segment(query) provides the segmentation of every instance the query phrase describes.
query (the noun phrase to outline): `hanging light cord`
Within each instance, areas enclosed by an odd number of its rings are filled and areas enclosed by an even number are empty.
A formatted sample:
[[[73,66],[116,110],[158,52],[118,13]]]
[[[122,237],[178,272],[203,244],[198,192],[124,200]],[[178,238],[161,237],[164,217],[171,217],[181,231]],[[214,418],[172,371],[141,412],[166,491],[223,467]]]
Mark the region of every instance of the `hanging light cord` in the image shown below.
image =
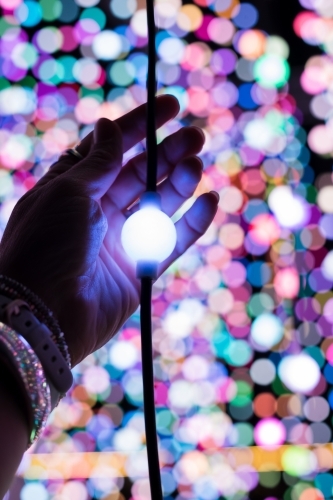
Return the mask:
[[[152,334],[151,304],[152,292],[152,278],[145,277],[141,279],[141,294],[140,301],[141,311],[140,315],[141,331],[143,387],[144,409],[145,426],[148,461],[149,476],[152,500],[163,500],[159,462],[155,411],[154,388],[153,359]],[[147,161],[147,170],[146,191],[156,191],[157,179],[157,143],[156,138],[155,115],[156,73],[155,27],[154,12],[154,0],[147,0],[148,45],[147,104],[147,115],[146,120],[147,128],[146,139]]]
[[[146,190],[155,192],[157,183],[157,146],[156,135],[155,112],[155,96],[157,87],[156,80],[156,60],[155,35],[154,4],[154,0],[146,0],[147,4],[148,43],[148,62],[147,85],[147,117],[146,122],[147,130],[146,139],[147,161],[147,171]]]
[[[149,278],[142,278],[141,283],[141,326],[142,348],[143,393],[144,399],[144,413],[145,421],[146,441],[148,460],[149,476],[152,500],[163,500],[158,452],[154,398],[153,352],[152,345],[151,303],[152,280]]]

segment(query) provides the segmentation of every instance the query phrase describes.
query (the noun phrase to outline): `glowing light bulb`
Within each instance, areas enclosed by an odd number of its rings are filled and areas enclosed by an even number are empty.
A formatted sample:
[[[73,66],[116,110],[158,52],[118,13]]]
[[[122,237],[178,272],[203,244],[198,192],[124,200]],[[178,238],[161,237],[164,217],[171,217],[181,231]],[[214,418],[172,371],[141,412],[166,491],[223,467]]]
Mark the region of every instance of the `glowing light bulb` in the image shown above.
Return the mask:
[[[148,276],[155,279],[158,264],[166,259],[172,252],[175,247],[177,238],[175,226],[172,221],[166,214],[161,211],[160,204],[160,198],[158,194],[153,192],[146,192],[140,200],[140,210],[136,212],[128,218],[123,227],[121,237],[121,241],[124,249],[131,259],[137,263],[137,273],[138,277]]]

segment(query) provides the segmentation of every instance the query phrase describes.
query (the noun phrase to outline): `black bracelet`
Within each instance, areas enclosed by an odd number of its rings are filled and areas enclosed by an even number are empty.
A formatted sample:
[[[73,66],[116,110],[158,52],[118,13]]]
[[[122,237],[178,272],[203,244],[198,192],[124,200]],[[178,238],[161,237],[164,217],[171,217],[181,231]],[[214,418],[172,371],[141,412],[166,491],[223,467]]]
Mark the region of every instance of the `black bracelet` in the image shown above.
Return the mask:
[[[71,369],[71,360],[64,334],[61,330],[58,322],[51,311],[40,298],[29,289],[20,283],[7,276],[0,275],[0,292],[12,299],[20,299],[27,302],[31,311],[39,321],[47,326],[51,332],[51,338],[57,345],[68,365]]]

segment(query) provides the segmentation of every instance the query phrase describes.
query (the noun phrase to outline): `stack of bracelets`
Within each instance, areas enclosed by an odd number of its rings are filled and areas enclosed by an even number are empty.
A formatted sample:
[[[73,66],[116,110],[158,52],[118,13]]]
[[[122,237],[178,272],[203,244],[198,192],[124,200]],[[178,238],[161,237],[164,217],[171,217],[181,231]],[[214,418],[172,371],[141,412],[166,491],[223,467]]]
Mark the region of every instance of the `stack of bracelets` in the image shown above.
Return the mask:
[[[30,433],[28,447],[36,441],[44,428],[49,414],[72,385],[71,361],[64,335],[52,313],[41,300],[26,287],[10,278],[0,275],[0,344],[1,362],[6,364],[20,385],[25,395],[27,407]]]

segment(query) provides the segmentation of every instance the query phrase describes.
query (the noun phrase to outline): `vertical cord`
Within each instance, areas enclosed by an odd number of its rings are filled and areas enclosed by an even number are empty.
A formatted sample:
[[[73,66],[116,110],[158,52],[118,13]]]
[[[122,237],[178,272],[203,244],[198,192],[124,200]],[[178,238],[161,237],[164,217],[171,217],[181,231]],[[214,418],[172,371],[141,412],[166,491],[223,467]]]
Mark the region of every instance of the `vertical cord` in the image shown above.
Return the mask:
[[[162,500],[163,498],[160,473],[158,451],[154,397],[153,353],[152,342],[151,298],[152,294],[152,282],[151,278],[141,278],[141,311],[140,315],[141,327],[141,339],[143,383],[144,409],[146,438],[151,495],[152,500]]]
[[[152,279],[144,276],[141,280],[141,295],[140,300],[141,310],[140,314],[141,330],[142,371],[143,381],[144,413],[149,475],[151,494],[152,500],[163,500],[159,463],[155,409],[153,362],[152,333],[151,305],[152,291]],[[155,114],[156,74],[155,26],[154,13],[154,0],[147,0],[148,46],[147,100],[147,116],[146,121],[147,129],[146,138],[147,160],[147,170],[146,191],[151,191],[156,192],[157,178],[157,148]]]
[[[146,0],[148,32],[148,62],[147,85],[147,118],[146,122],[147,128],[146,140],[147,158],[147,176],[146,187],[147,191],[156,191],[157,179],[157,143],[156,138],[155,109],[156,79],[156,60],[155,35],[154,4],[154,0]]]

